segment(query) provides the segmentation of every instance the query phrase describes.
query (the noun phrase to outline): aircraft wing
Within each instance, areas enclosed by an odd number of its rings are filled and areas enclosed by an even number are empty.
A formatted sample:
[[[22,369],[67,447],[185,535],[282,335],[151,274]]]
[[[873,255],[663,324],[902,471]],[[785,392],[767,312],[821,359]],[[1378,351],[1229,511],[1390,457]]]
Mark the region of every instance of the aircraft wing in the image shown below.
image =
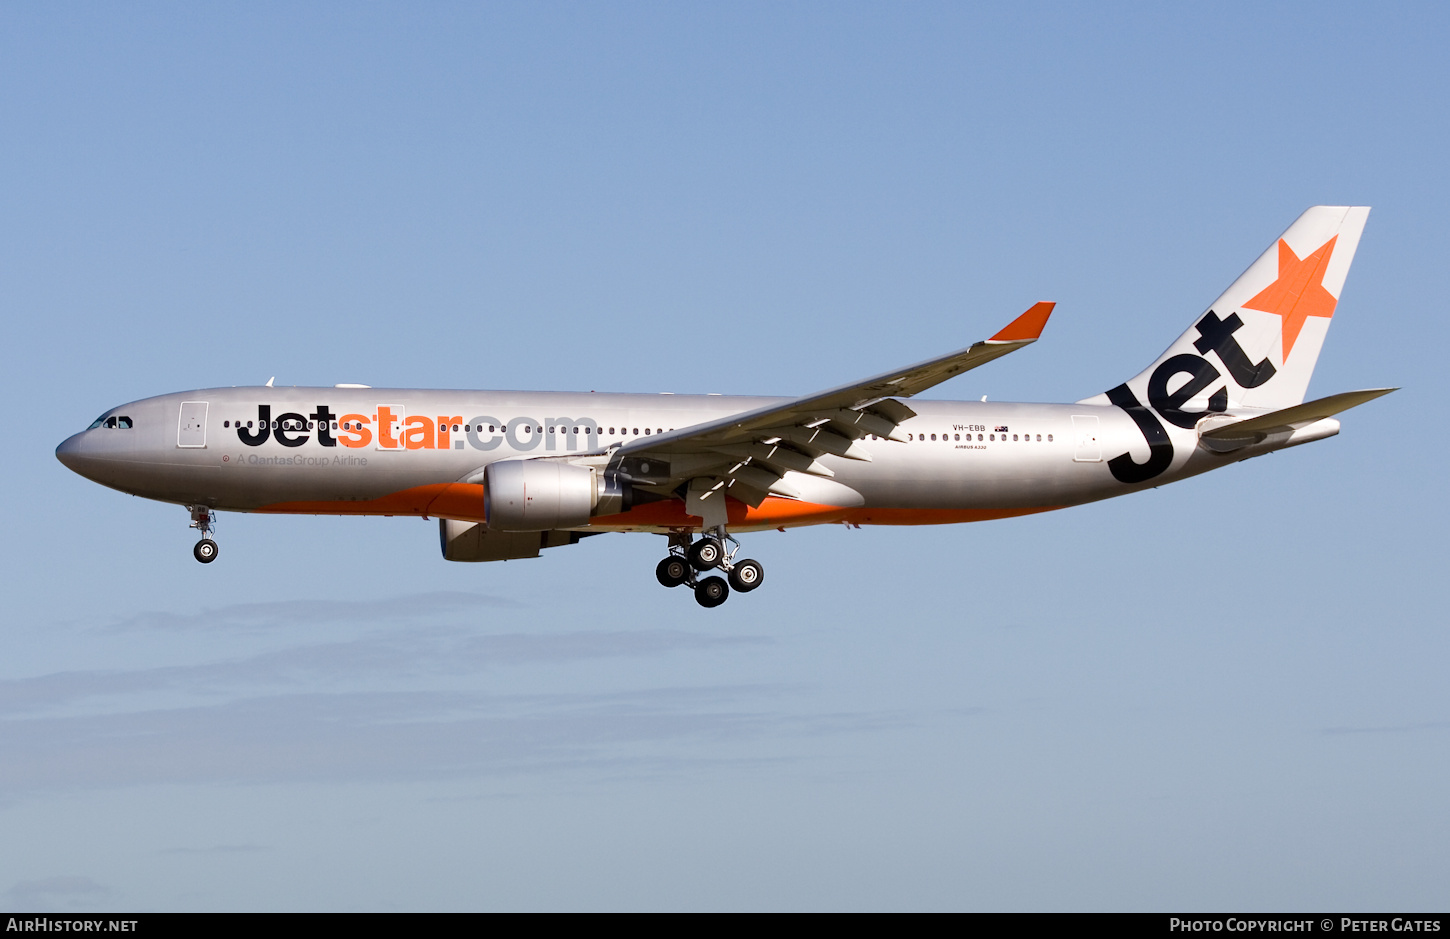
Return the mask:
[[[916,413],[895,398],[909,397],[1036,341],[1055,304],[1040,301],[993,336],[961,350],[856,382],[769,406],[631,442],[611,452],[610,466],[629,475],[634,484],[668,493],[684,480],[702,476],[716,477],[709,494],[725,491],[752,506],[759,506],[768,494],[797,495],[781,478],[790,470],[826,477],[834,474],[817,459],[826,454],[867,461],[871,458],[855,441],[870,435],[903,441],[896,427]]]

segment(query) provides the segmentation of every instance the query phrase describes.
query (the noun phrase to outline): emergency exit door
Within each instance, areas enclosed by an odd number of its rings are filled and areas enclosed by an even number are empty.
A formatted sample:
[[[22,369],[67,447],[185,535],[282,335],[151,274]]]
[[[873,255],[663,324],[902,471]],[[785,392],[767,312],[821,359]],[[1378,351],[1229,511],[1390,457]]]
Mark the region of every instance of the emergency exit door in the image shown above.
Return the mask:
[[[1101,445],[1099,439],[1099,417],[1095,415],[1072,415],[1072,420],[1074,435],[1074,462],[1102,462]]]

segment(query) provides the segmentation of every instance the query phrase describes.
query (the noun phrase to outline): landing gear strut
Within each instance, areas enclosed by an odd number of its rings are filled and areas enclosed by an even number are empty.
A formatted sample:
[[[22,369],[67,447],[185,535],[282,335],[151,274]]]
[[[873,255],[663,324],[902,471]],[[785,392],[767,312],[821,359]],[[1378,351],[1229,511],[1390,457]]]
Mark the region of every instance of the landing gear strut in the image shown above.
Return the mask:
[[[190,527],[198,529],[202,536],[201,540],[194,545],[193,553],[196,560],[202,563],[210,563],[218,557],[219,547],[211,536],[215,519],[214,515],[207,506],[190,506],[192,520]]]
[[[670,535],[670,555],[658,563],[656,570],[657,580],[665,587],[688,585],[692,590],[696,600],[703,607],[712,608],[724,603],[732,590],[743,593],[754,590],[763,581],[763,566],[754,559],[733,560],[740,545],[722,526],[692,542],[689,532],[675,532]],[[729,580],[716,576],[698,578],[697,574],[719,568],[725,572]]]

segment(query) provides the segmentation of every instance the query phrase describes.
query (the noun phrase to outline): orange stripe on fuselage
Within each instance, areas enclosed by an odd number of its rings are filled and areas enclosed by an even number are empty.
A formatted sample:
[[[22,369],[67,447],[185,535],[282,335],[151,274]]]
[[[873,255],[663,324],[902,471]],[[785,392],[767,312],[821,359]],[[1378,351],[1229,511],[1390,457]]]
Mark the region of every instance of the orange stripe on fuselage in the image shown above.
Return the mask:
[[[1053,506],[995,509],[882,508],[830,506],[771,496],[756,509],[728,496],[726,502],[729,527],[742,529],[803,526],[828,523],[849,523],[863,525],[919,525],[954,524],[1028,515],[1062,508]],[[283,502],[262,506],[253,511],[278,514],[429,516],[482,522],[484,504],[482,484],[449,483],[412,487],[372,500],[331,500]],[[686,513],[682,500],[670,499],[639,506],[626,513],[592,518],[588,527],[597,530],[643,530],[700,529],[704,520]]]
[[[728,496],[726,502],[729,527],[738,529],[790,527],[832,523],[849,523],[863,525],[917,525],[954,524],[1020,516],[1058,509],[1063,506],[1048,506],[1000,509],[880,508],[830,506],[771,496],[756,509]],[[623,514],[592,518],[589,527],[597,529],[700,529],[703,524],[702,518],[685,514],[683,501],[672,499],[667,501],[646,504]]]
[[[894,526],[955,524],[1018,517],[1061,509],[1065,506],[1045,506],[991,509],[924,509],[902,508],[858,508],[850,510],[844,521],[862,525],[890,525]]]
[[[438,516],[465,520],[484,521],[484,494],[482,484],[448,483],[412,487],[372,500],[325,500],[272,503],[253,510],[258,512],[281,514],[347,515],[385,515]]]

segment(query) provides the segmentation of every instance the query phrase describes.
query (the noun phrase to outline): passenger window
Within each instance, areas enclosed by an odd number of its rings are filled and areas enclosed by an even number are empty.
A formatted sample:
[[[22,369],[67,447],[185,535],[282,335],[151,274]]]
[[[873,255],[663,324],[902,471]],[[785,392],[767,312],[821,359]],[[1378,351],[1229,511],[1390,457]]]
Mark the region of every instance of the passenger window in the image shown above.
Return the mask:
[[[1049,434],[1047,437],[1048,442],[1053,442],[1053,435]]]

